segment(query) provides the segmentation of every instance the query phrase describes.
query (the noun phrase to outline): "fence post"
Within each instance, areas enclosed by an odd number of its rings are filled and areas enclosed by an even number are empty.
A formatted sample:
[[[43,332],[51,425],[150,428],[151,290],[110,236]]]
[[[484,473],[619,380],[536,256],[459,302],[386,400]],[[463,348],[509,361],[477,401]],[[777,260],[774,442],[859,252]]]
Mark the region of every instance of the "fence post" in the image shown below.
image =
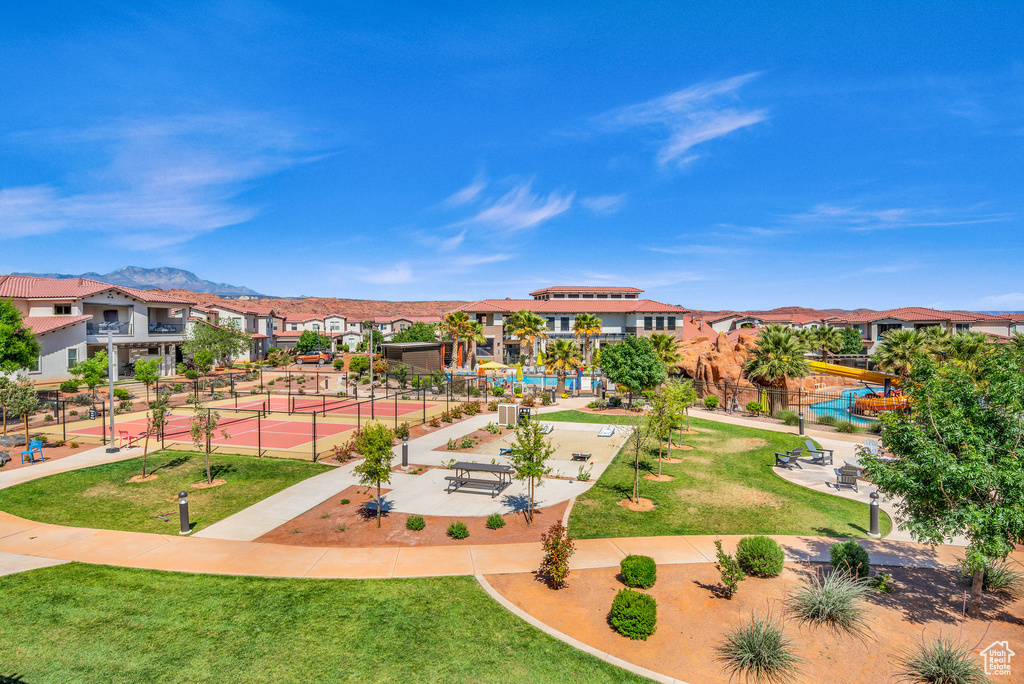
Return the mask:
[[[361,429],[361,403],[357,402],[356,404],[357,408],[357,429]]]
[[[422,400],[422,420],[423,424],[426,424],[426,390],[423,388],[420,389]]]
[[[316,463],[317,461],[317,448],[316,441],[317,443],[316,424],[316,412],[314,411],[312,415],[312,438],[313,458],[313,462]]]
[[[261,416],[258,412],[257,417],[257,438],[258,442],[257,447],[257,458],[262,457],[261,440]]]
[[[66,441],[66,404],[62,404],[61,407],[62,416],[61,420],[62,426],[62,435],[64,440]]]
[[[398,423],[398,395],[397,392],[394,396],[395,418],[395,428],[397,431]]]

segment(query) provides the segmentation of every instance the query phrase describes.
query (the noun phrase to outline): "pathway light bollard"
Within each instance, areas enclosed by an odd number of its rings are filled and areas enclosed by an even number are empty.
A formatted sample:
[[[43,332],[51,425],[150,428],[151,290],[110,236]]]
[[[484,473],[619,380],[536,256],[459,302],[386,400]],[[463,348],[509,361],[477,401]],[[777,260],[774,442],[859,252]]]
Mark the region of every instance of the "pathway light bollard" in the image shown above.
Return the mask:
[[[805,436],[804,427],[804,415],[801,410],[798,414],[799,436]]]
[[[189,510],[186,490],[179,492],[179,506],[180,528],[179,534],[185,535],[191,532],[189,517]]]
[[[879,495],[877,491],[873,491],[870,495],[871,500],[870,505],[870,527],[869,536],[876,538],[880,538],[879,523]]]
[[[404,468],[408,467],[408,436],[402,436],[402,467]]]

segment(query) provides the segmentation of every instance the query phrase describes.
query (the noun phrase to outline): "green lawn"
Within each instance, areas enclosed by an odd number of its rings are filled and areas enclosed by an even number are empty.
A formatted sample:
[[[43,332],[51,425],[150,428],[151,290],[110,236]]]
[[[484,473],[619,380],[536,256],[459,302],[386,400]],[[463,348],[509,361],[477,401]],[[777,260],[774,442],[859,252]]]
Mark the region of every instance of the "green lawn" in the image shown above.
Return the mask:
[[[177,494],[184,489],[189,493],[190,520],[193,530],[202,529],[304,479],[330,469],[329,466],[294,460],[215,454],[210,457],[214,477],[226,479],[226,484],[208,489],[193,489],[190,485],[205,481],[205,457],[193,452],[165,451],[149,455],[146,471],[158,474],[157,479],[139,483],[127,483],[128,478],[141,473],[141,458],[134,459],[53,475],[0,491],[0,510],[35,521],[74,526],[158,533],[175,533],[179,530]],[[155,518],[156,514],[168,514],[168,522]]]
[[[697,447],[688,451],[674,450],[673,456],[684,460],[678,464],[662,464],[662,472],[677,479],[665,483],[640,479],[640,495],[653,500],[658,508],[649,512],[632,512],[616,504],[631,495],[634,475],[633,453],[620,452],[592,488],[577,500],[570,517],[569,532],[576,538],[702,534],[797,534],[839,537],[866,537],[869,514],[868,505],[793,485],[772,472],[775,451],[783,452],[803,444],[803,437],[691,418],[691,427],[701,433],[696,435],[677,435],[675,442]],[[625,422],[622,416],[605,416],[567,411],[543,415],[543,420],[563,420],[587,422]],[[641,458],[641,474],[658,471],[656,442],[652,451]],[[880,523],[882,535],[890,533],[891,522],[883,511]]]
[[[573,410],[563,410],[547,413],[536,414],[536,419],[544,421],[558,421],[584,423],[607,424],[626,424],[630,422],[629,418],[623,415],[605,415]]]
[[[512,615],[488,597],[471,576],[404,580],[326,580],[255,578],[185,574],[72,564],[0,577],[5,619],[0,620],[0,640],[4,645],[0,675],[20,674],[31,684],[197,683],[376,682],[524,682],[539,683],[647,682],[553,639]]]

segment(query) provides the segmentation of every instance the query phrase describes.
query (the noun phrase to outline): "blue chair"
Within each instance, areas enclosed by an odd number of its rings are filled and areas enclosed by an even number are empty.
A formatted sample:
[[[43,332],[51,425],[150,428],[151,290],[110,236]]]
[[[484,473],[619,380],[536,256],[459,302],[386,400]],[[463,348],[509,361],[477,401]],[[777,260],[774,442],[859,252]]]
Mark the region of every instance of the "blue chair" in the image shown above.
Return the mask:
[[[34,455],[37,454],[40,461],[44,460],[42,450],[43,440],[31,440],[29,446],[29,450],[21,452],[21,462],[24,463],[27,456],[30,463],[35,463]]]

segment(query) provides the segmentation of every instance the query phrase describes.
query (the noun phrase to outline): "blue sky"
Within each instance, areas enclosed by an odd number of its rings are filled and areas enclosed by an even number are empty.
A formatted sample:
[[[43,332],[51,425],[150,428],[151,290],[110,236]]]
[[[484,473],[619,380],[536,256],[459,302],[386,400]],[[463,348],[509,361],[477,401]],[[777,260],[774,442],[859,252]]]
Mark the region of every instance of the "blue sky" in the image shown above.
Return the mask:
[[[400,299],[517,297],[546,284],[622,284],[643,287],[652,298],[696,308],[932,306],[992,310],[1024,309],[1024,3],[866,3],[823,11],[821,3],[585,4],[534,3],[483,9],[487,4],[339,6],[343,3],[32,3],[7,7],[0,36],[0,271],[105,272],[125,265],[174,266],[271,294]]]

